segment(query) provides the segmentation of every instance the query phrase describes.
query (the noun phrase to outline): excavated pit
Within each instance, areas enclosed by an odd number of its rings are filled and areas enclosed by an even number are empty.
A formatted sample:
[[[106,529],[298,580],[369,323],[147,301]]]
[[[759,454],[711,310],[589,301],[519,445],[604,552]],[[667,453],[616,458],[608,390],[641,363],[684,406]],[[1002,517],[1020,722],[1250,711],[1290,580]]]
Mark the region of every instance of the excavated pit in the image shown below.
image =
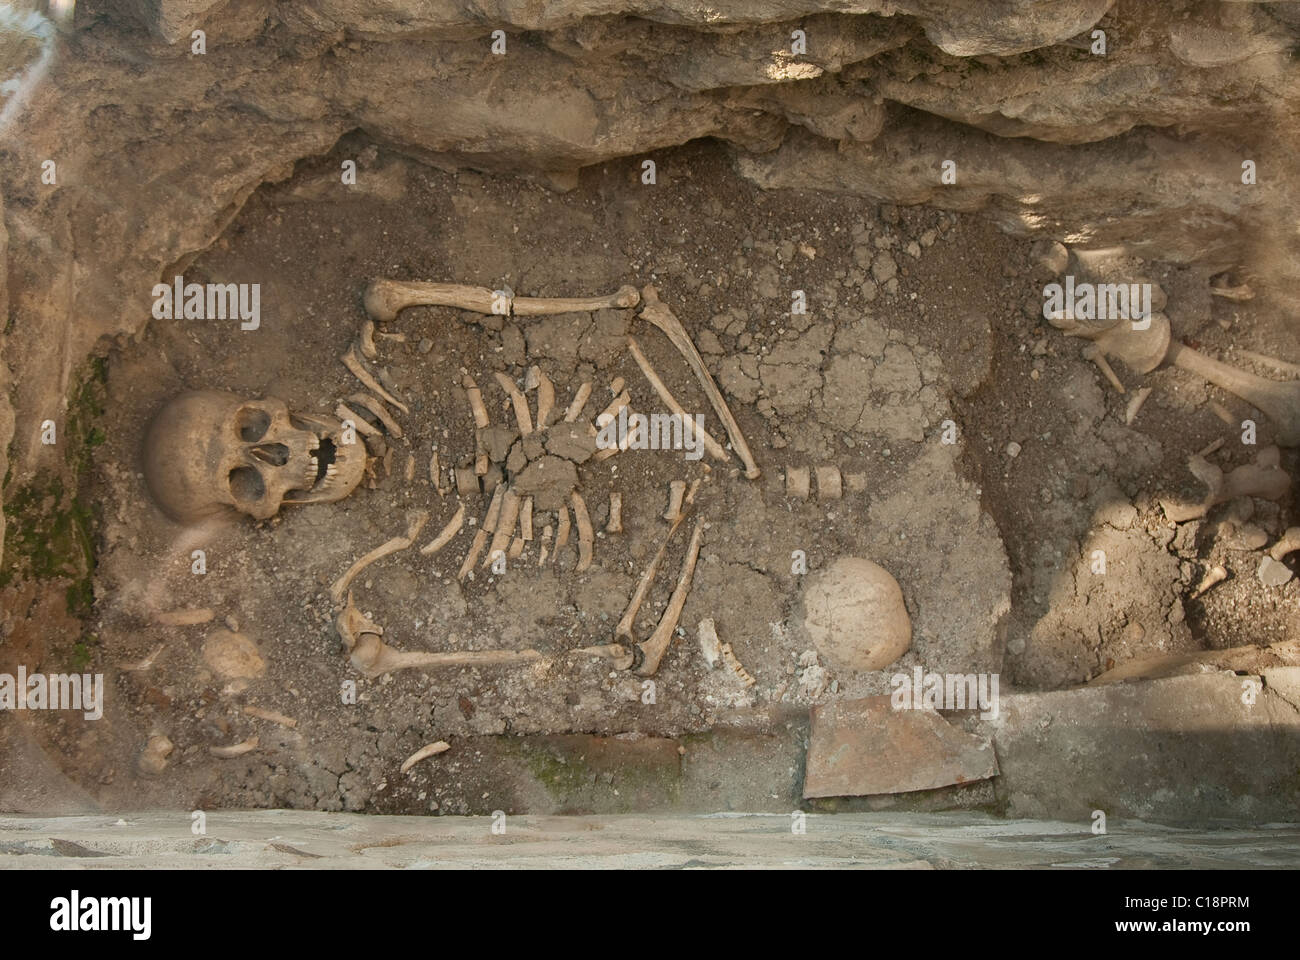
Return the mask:
[[[1124,395],[1043,315],[1046,239],[1081,250],[1123,246],[1164,293],[1175,340],[1268,377],[1280,376],[1242,350],[1300,363],[1290,284],[1296,275],[1287,178],[1264,177],[1257,192],[1236,188],[1243,153],[1286,167],[1290,12],[1223,10],[1211,37],[1144,4],[1046,15],[1002,34],[945,5],[887,16],[758,10],[715,30],[681,10],[666,23],[572,11],[510,26],[514,75],[483,59],[488,27],[466,16],[352,22],[327,1],[269,27],[240,7],[200,62],[176,45],[204,15],[162,4],[151,36],[93,6],[69,36],[66,74],[38,89],[4,157],[11,171],[70,150],[59,192],[6,176],[8,411],[0,668],[105,674],[104,718],[51,711],[0,716],[0,755],[34,773],[0,792],[7,811],[286,808],[395,814],[586,813],[980,808],[1087,817],[1083,797],[1036,809],[1015,777],[856,799],[803,799],[810,709],[888,692],[896,672],[1000,675],[1003,695],[1064,690],[1155,657],[1257,647],[1240,672],[1280,662],[1262,649],[1300,636],[1300,580],[1260,583],[1262,551],[1298,521],[1293,496],[1238,499],[1186,524],[1168,522],[1160,500],[1201,495],[1187,457],[1217,441],[1224,472],[1275,442],[1274,424],[1247,403],[1171,365],[1141,376],[1116,364]],[[361,293],[374,277],[466,283],[537,297],[589,296],[652,283],[706,358],[764,473],[748,481],[737,463],[643,449],[595,460],[581,433],[622,377],[638,413],[664,409],[626,348],[633,334],[672,393],[721,440],[726,434],[680,353],[632,309],[528,319],[416,306],[377,326],[372,370],[411,410],[376,442],[362,486],[340,503],[287,507],[266,522],[225,514],[188,527],[167,519],[150,497],[140,456],[150,418],[182,390],[220,389],[325,417],[363,388],[340,360],[366,323]],[[836,671],[801,630],[803,577],[846,555],[872,558],[899,581],[912,625],[912,648],[884,671]],[[663,541],[670,481],[701,481],[694,514],[708,525],[680,629],[652,682],[577,650],[608,643],[641,571]],[[545,459],[558,469],[535,487],[537,537],[503,572],[479,564],[463,583],[456,575],[492,492],[460,494],[448,469],[472,461],[477,447],[464,374],[484,391],[506,480],[520,482]],[[404,532],[419,511],[430,515],[415,545],[369,566],[351,585],[356,604],[400,651],[537,650],[533,663],[361,676],[336,632],[329,588],[357,557]],[[573,436],[521,442],[497,371],[521,385],[535,364],[555,382],[559,411],[584,381],[594,390]],[[260,284],[260,322],[150,318],[149,289],[182,274],[187,283]],[[593,566],[580,573],[574,542],[539,567],[540,534],[575,477],[596,531]],[[795,26],[839,38],[806,75],[767,47]],[[669,601],[692,522],[674,538],[635,631],[645,638]],[[786,471],[835,465],[845,482],[841,498],[789,496]],[[755,683],[705,663],[695,633],[707,617]],[[1258,809],[1172,798],[1155,816],[1255,814]],[[1231,82],[1211,73],[1215,39],[1248,37]],[[463,503],[471,523],[433,556],[419,552]],[[1111,33],[1114,59],[1090,58],[1080,38],[1097,22]],[[256,77],[237,65],[261,37],[279,51]],[[454,747],[400,774],[403,759],[439,739]],[[1260,297],[1240,302],[1210,295],[1210,288],[1250,282]],[[65,447],[41,445],[37,427],[54,408]],[[73,123],[38,123],[95,86]],[[154,57],[149,96],[123,46]],[[987,723],[968,712],[947,714],[954,727],[988,735]],[[611,493],[622,497],[622,533],[604,532]],[[167,122],[192,135],[183,150],[159,140]],[[1125,413],[1139,386],[1153,391],[1130,424]],[[962,171],[950,190],[937,177],[952,155]],[[1221,564],[1227,580],[1196,596],[1205,574]],[[90,133],[109,145],[83,154],[69,146]],[[444,469],[441,494],[428,472],[435,449]],[[1294,477],[1300,461],[1283,447],[1279,467]],[[1143,71],[1179,78],[1169,95]],[[1243,419],[1257,425],[1255,444],[1239,442]],[[194,62],[236,80],[202,80]],[[321,446],[317,481],[334,456]]]
[[[784,190],[763,191],[735,177],[718,145],[705,142],[654,155],[659,183],[645,186],[634,163],[597,165],[564,195],[509,176],[442,172],[349,136],[328,155],[302,162],[287,181],[257,190],[216,243],[188,264],[186,282],[261,282],[263,314],[256,332],[229,322],[152,321],[141,338],[107,350],[102,422],[109,424],[84,497],[101,511],[88,668],[111,677],[105,721],[48,716],[32,730],[65,775],[99,806],[285,807],[396,813],[580,810],[623,812],[666,804],[681,742],[716,751],[718,737],[779,758],[726,789],[728,804],[784,810],[796,797],[809,706],[888,692],[895,672],[1002,673],[1008,690],[1068,687],[1141,655],[1220,648],[1295,630],[1294,610],[1255,589],[1248,556],[1227,555],[1234,579],[1199,601],[1185,602],[1201,567],[1221,559],[1211,539],[1173,544],[1154,497],[1189,484],[1182,457],[1222,431],[1185,373],[1169,372],[1133,427],[1095,367],[1029,308],[1041,302],[1030,241],[1008,237],[982,218]],[[474,422],[460,378],[475,376],[494,424],[515,427],[496,370],[520,382],[535,363],[554,381],[561,410],[582,381],[593,383],[589,417],[611,400],[610,381],[625,377],[634,411],[662,408],[624,346],[633,333],[675,396],[722,434],[688,368],[664,336],[626,310],[536,318],[486,317],[441,307],[413,307],[376,330],[380,381],[410,405],[402,436],[372,445],[371,477],[342,503],[286,508],[266,523],[234,515],[185,529],[160,515],[138,473],[143,431],[159,405],[182,390],[217,388],[326,416],[360,385],[339,360],[366,322],[360,294],[374,276],[447,278],[536,296],[581,295],[649,281],[686,325],[729,398],[765,474],[749,482],[737,465],[646,449],[574,464],[597,534],[593,568],[577,574],[574,543],[539,569],[537,540],[502,575],[479,566],[463,584],[456,577],[474,527],[429,558],[410,548],[367,568],[352,586],[358,604],[403,652],[536,648],[540,663],[358,676],[334,630],[328,587],[358,556],[403,532],[413,511],[430,511],[423,544],[461,504],[480,519],[489,497],[438,494],[427,473],[434,448],[448,467],[474,456]],[[842,555],[871,556],[900,580],[915,630],[912,650],[884,671],[835,672],[800,631],[798,554],[815,571]],[[709,526],[682,627],[652,685],[574,649],[608,643],[639,574],[664,537],[669,481],[702,479],[697,511]],[[838,501],[786,496],[785,468],[833,464],[854,478]],[[709,616],[756,683],[747,689],[726,669],[708,670],[695,641],[696,623]],[[688,538],[677,535],[636,631],[647,636],[666,603]],[[206,640],[228,627],[253,641],[257,669],[224,668]],[[968,807],[996,802],[987,781],[899,802]],[[140,773],[141,746],[161,734],[176,746],[161,777]],[[445,738],[462,747],[399,777],[397,764],[424,744]],[[68,659],[85,632],[40,637],[44,662]],[[1205,277],[1171,267],[1159,276],[1176,300]],[[158,622],[174,609],[210,609],[211,621],[177,628]],[[1096,542],[1122,574],[1083,581]],[[646,738],[603,762],[592,737]],[[610,492],[622,495],[624,533],[603,533]],[[1289,504],[1260,508],[1255,520],[1279,531],[1292,517]],[[337,184],[341,157],[364,156],[356,187]],[[259,749],[230,760],[208,751],[257,736]],[[707,809],[718,788],[712,779],[678,802]],[[248,707],[294,719],[292,728],[248,714]],[[808,314],[790,314],[794,289],[806,292]],[[203,550],[207,573],[193,573],[193,550]],[[162,647],[147,669],[125,670]],[[960,442],[944,443],[945,420]],[[555,520],[539,509],[535,529]]]

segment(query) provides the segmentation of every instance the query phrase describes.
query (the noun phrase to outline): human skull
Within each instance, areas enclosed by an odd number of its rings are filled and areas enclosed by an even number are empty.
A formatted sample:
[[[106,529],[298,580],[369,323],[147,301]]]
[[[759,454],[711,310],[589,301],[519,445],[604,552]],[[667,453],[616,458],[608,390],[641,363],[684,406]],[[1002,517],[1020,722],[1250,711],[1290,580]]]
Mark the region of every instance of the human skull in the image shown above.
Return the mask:
[[[367,453],[360,442],[343,443],[343,425],[335,418],[291,413],[284,402],[276,399],[246,400],[224,391],[192,391],[173,398],[157,413],[147,432],[143,455],[145,479],[154,498],[167,513],[181,521],[194,521],[229,507],[261,520],[272,516],[285,504],[338,501],[353,491],[363,477]]]

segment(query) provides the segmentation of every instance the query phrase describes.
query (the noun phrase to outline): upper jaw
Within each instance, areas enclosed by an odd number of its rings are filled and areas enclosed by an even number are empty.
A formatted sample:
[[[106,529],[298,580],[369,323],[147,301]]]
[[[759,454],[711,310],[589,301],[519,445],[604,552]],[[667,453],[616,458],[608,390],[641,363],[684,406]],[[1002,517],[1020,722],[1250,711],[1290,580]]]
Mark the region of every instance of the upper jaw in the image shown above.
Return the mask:
[[[334,502],[347,496],[359,485],[364,475],[367,454],[364,445],[355,437],[352,443],[344,443],[342,439],[343,427],[335,418],[307,415],[295,415],[315,436],[317,441],[310,455],[313,473],[310,485],[301,490],[293,492],[285,498],[285,503]],[[322,474],[317,453],[329,460]]]

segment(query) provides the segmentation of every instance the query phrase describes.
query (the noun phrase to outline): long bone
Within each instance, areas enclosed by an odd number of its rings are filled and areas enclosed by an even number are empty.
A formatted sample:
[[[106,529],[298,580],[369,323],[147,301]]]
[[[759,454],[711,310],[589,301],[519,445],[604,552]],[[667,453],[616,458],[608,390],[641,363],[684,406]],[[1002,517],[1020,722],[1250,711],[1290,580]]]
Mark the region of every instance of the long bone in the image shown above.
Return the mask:
[[[430,555],[438,551],[449,542],[462,528],[465,516],[465,507],[462,502],[453,516],[447,523],[439,534],[428,544],[421,548],[419,552],[423,555]]]
[[[746,478],[753,480],[760,476],[761,472],[754,460],[739,426],[707,369],[701,356],[679,320],[659,299],[653,286],[647,284],[642,292],[645,303],[640,316],[661,330],[679,351],[693,370],[727,432],[733,448],[744,465]]]
[[[457,574],[457,579],[463,581],[472,569],[487,542],[488,535],[494,531],[501,509],[505,491],[505,487],[499,485],[496,489],[482,521],[472,540],[469,550]]]
[[[574,490],[569,497],[573,508],[574,519],[578,532],[578,540],[579,560],[574,572],[583,572],[591,566],[593,558],[593,549],[594,535],[588,512],[584,500],[578,491]]]
[[[626,640],[632,644],[636,643],[633,627],[635,619],[655,580],[660,565],[675,533],[689,511],[681,511],[674,520],[658,551],[644,570],[636,588],[621,619],[615,629],[615,640]]]
[[[501,506],[500,517],[497,523],[487,555],[482,566],[487,567],[494,561],[497,555],[505,552],[508,547],[519,517],[522,501],[514,491],[507,489]]]
[[[369,389],[379,397],[395,406],[403,413],[409,415],[411,410],[403,403],[386,390],[366,368],[357,355],[355,342],[343,357],[342,361],[349,371]]]
[[[640,299],[635,287],[624,286],[611,295],[586,298],[540,298],[501,296],[506,291],[495,291],[472,285],[377,279],[369,284],[364,295],[365,311],[376,321],[392,321],[402,309],[412,306],[447,306],[487,315],[502,314],[521,316],[538,316],[635,307]]]
[[[354,578],[368,566],[380,559],[393,553],[409,548],[417,537],[428,519],[428,511],[420,511],[410,520],[406,534],[392,539],[367,553],[352,564],[349,568],[331,587],[330,596],[332,603],[337,606],[342,600]]]
[[[348,401],[358,405],[371,413],[383,426],[389,435],[397,439],[403,438],[404,434],[401,427],[377,398],[363,393],[356,393],[348,396]]]
[[[641,654],[640,662],[633,671],[640,676],[651,676],[656,672],[676,629],[689,592],[701,545],[704,523],[702,518],[697,520],[677,584],[658,625],[650,637],[637,646]]]
[[[696,427],[695,420],[689,416],[681,405],[674,397],[663,382],[641,349],[635,338],[628,336],[628,348],[647,380],[668,408],[682,419],[683,434],[689,432],[693,435]],[[725,450],[705,429],[701,428],[701,441],[711,455],[722,461],[729,461],[730,457]]]
[[[1173,343],[1169,349],[1168,360],[1178,367],[1187,370],[1246,401],[1267,415],[1275,424],[1277,431],[1277,442],[1285,446],[1300,446],[1300,380],[1286,381],[1274,381],[1263,378],[1209,357],[1179,343]]]
[[[1279,465],[1280,460],[1277,446],[1261,448],[1253,463],[1240,466],[1226,474],[1218,467],[1198,455],[1189,458],[1188,465],[1190,471],[1210,490],[1200,502],[1192,503],[1162,499],[1161,505],[1168,519],[1176,523],[1204,517],[1215,505],[1244,496],[1251,496],[1271,500],[1281,500],[1290,488],[1291,478]]]
[[[335,619],[335,627],[349,653],[353,667],[371,679],[402,669],[413,668],[433,669],[445,667],[470,667],[521,663],[539,660],[542,655],[534,649],[470,651],[454,653],[400,652],[382,640],[383,628],[376,624],[357,609],[349,591],[346,606]]]
[[[508,395],[513,407],[521,437],[526,437],[533,432],[532,418],[524,395],[509,376],[497,371],[494,376],[501,387]]]
[[[546,430],[554,407],[556,396],[553,382],[540,367],[534,367],[538,381],[537,390],[538,394],[536,424],[537,430]]]
[[[1171,339],[1169,320],[1163,313],[1152,313],[1146,326],[1122,321],[1102,330],[1086,330],[1060,318],[1051,320],[1067,334],[1086,337],[1094,342],[1102,355],[1117,358],[1136,373],[1149,373],[1163,363],[1170,363],[1196,375],[1248,402],[1269,417],[1277,427],[1277,441],[1284,446],[1300,446],[1300,380],[1284,381],[1269,380],[1214,359]]]

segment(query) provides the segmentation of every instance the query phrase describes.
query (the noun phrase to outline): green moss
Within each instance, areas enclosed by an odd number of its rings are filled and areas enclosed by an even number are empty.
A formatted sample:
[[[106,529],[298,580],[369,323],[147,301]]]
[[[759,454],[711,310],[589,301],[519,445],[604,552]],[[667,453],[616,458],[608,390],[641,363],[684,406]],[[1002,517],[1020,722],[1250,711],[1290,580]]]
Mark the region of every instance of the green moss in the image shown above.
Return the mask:
[[[86,642],[77,642],[73,648],[73,654],[70,663],[71,671],[77,673],[81,673],[86,671],[92,661],[92,652],[91,645]],[[93,636],[89,639],[95,639]]]
[[[103,397],[107,373],[106,360],[94,357],[83,370],[71,398],[60,443],[65,449],[65,470],[41,473],[23,488],[11,489],[12,468],[5,479],[4,510],[6,521],[3,566],[0,570],[0,588],[19,579],[67,579],[66,601],[69,614],[82,619],[90,614],[94,602],[92,576],[94,572],[96,513],[83,494],[89,481],[93,450],[108,439],[104,431],[94,422],[104,414]]]

